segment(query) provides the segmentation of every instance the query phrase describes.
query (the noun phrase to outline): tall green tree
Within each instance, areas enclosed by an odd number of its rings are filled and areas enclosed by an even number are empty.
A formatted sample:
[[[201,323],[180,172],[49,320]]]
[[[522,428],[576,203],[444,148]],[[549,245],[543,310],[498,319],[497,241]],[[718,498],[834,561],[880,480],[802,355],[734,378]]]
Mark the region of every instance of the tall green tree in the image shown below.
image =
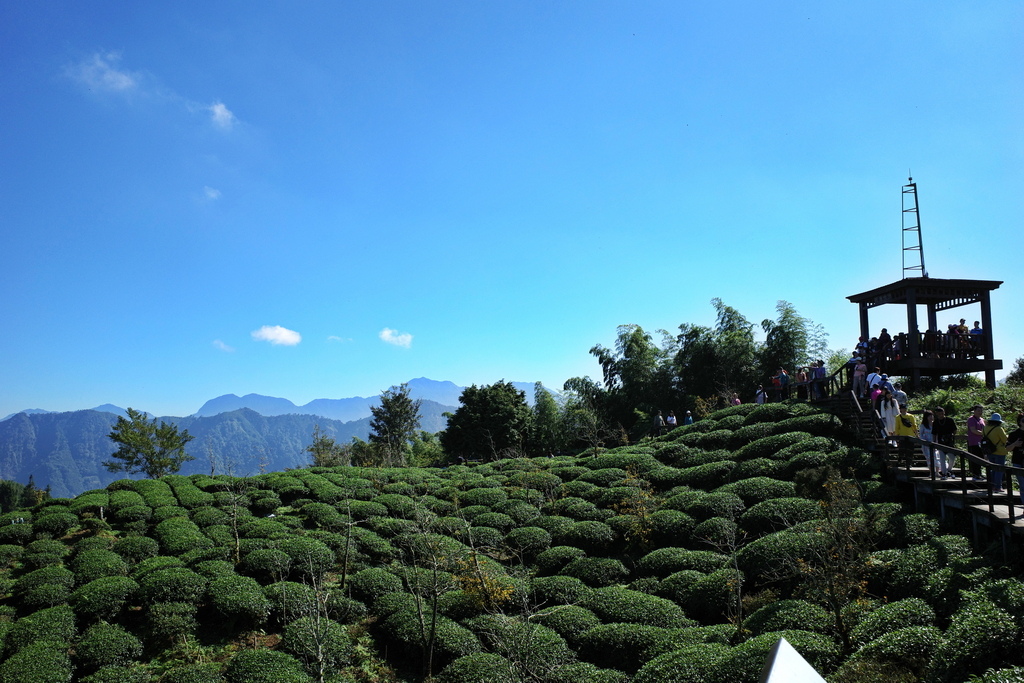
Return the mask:
[[[671,339],[666,339],[660,347],[640,325],[619,325],[614,351],[597,344],[590,351],[598,360],[602,368],[606,396],[605,407],[607,420],[630,430],[643,414],[650,415],[659,410],[666,411],[677,407],[677,397],[673,384],[674,375],[671,363]]]
[[[538,455],[548,455],[560,450],[564,444],[562,429],[562,417],[559,405],[552,394],[538,381],[534,386],[534,397],[531,445],[531,451]]]
[[[305,450],[311,455],[313,467],[333,467],[349,465],[352,447],[347,447],[337,443],[334,439],[326,434],[317,423],[314,427],[312,443]]]
[[[495,459],[523,454],[528,445],[532,416],[523,391],[517,389],[512,383],[503,380],[492,385],[467,387],[459,397],[460,407],[449,416],[447,427],[440,435],[441,443],[449,457],[482,458]]]
[[[757,360],[757,346],[754,336],[754,326],[735,309],[726,305],[719,297],[711,301],[716,310],[717,318],[715,327],[698,326],[686,323],[680,326],[680,333],[677,337],[674,363],[680,387],[688,396],[706,398],[714,396],[727,396],[733,392],[752,391],[757,382],[758,375]]]
[[[370,424],[369,441],[377,447],[385,466],[396,466],[405,465],[410,444],[420,424],[420,414],[421,400],[413,400],[410,396],[410,389],[406,383],[397,386],[393,386],[380,394],[380,405],[371,407],[372,418]]]
[[[1015,385],[1019,386],[1024,385],[1024,357],[1020,357],[1015,361],[1013,369],[1005,378],[1005,383],[1011,385]]]
[[[765,377],[774,374],[780,366],[792,373],[795,368],[820,359],[825,359],[830,355],[827,345],[827,334],[820,325],[801,315],[791,303],[781,300],[776,304],[777,320],[765,319],[761,324],[766,336],[759,353],[760,361],[760,376]]]
[[[185,447],[194,437],[185,430],[179,431],[176,425],[154,419],[148,420],[145,413],[127,408],[128,418],[119,416],[113,429],[108,436],[119,447],[110,460],[102,464],[111,472],[122,471],[129,474],[143,473],[147,478],[156,478],[177,472],[183,463],[196,459],[185,452]]]

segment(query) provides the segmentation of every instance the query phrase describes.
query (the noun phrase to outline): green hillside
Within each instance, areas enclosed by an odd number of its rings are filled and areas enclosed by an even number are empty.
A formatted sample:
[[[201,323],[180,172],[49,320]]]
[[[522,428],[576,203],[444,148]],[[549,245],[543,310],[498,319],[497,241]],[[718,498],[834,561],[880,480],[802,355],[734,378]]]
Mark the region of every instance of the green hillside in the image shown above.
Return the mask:
[[[292,469],[246,478],[200,475],[116,481],[106,487],[0,516],[0,683],[83,680],[99,682],[422,681],[432,676],[441,683],[687,681],[717,683],[756,681],[771,647],[781,634],[833,683],[861,681],[963,681],[986,670],[1024,665],[1024,587],[1011,570],[972,554],[969,542],[927,516],[903,512],[892,489],[881,483],[873,456],[851,443],[837,419],[804,403],[731,407],[657,439],[584,457],[521,458],[437,469],[397,468]],[[1019,671],[984,680],[1024,681]]]

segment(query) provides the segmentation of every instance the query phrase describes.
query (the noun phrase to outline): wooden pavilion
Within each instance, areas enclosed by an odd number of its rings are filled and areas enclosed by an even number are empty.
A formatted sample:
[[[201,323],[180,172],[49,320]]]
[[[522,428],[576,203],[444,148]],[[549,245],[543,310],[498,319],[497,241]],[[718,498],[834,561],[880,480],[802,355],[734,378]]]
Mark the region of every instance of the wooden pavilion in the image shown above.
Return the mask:
[[[908,278],[865,292],[846,297],[852,302],[859,305],[860,335],[866,340],[870,339],[869,309],[886,304],[906,305],[907,311],[907,332],[892,335],[897,341],[885,348],[876,349],[868,365],[881,367],[886,374],[907,377],[915,387],[922,377],[984,372],[986,385],[995,387],[995,372],[1003,367],[1002,361],[994,358],[990,293],[1001,285],[1002,281],[930,278],[926,276]],[[937,313],[975,303],[981,304],[981,334],[956,335],[938,327]],[[927,311],[927,330],[920,332],[917,306],[925,306]]]

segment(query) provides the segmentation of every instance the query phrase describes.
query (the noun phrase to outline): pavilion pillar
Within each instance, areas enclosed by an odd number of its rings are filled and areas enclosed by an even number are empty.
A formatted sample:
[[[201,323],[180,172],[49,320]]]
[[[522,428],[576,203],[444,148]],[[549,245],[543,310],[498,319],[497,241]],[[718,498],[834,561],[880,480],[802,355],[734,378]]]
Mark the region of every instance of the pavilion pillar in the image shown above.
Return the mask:
[[[908,346],[906,352],[910,358],[916,358],[920,357],[919,345],[920,339],[918,324],[916,302],[916,290],[912,287],[908,287],[906,297],[908,328],[907,332]]]
[[[927,330],[931,330],[935,331],[938,329],[936,309],[934,302],[927,303],[927,323],[928,325]]]
[[[859,303],[860,335],[864,340],[865,342],[869,341],[871,337],[870,332],[868,311],[868,307],[866,302]]]
[[[992,324],[990,291],[981,291],[980,301],[981,307],[981,319],[983,334],[983,350],[985,360],[992,360],[994,357],[994,346],[992,330]],[[996,384],[995,370],[985,370],[985,379],[986,385],[990,388],[995,388]]]

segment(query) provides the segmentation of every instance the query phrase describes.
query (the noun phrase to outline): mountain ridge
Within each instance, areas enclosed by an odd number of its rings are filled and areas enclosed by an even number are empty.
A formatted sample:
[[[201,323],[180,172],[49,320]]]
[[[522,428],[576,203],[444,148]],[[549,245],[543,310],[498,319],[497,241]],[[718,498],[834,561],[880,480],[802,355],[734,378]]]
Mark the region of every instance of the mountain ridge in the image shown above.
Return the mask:
[[[314,399],[303,405],[298,405],[288,399],[252,393],[241,396],[229,393],[208,400],[195,412],[185,417],[208,417],[245,408],[253,410],[262,416],[295,415],[313,415],[344,422],[359,420],[371,416],[370,408],[378,404],[380,395],[367,397],[321,398]],[[407,381],[412,399],[427,400],[455,408],[459,405],[458,399],[465,387],[446,380],[433,380],[423,377]],[[125,416],[126,412],[124,408],[108,403],[96,407],[82,410],[91,410]],[[528,404],[533,405],[533,382],[513,382],[513,386],[525,392]],[[20,411],[0,419],[0,423],[20,414],[47,414],[78,411],[50,411],[36,408]],[[183,417],[165,418],[179,420]]]

